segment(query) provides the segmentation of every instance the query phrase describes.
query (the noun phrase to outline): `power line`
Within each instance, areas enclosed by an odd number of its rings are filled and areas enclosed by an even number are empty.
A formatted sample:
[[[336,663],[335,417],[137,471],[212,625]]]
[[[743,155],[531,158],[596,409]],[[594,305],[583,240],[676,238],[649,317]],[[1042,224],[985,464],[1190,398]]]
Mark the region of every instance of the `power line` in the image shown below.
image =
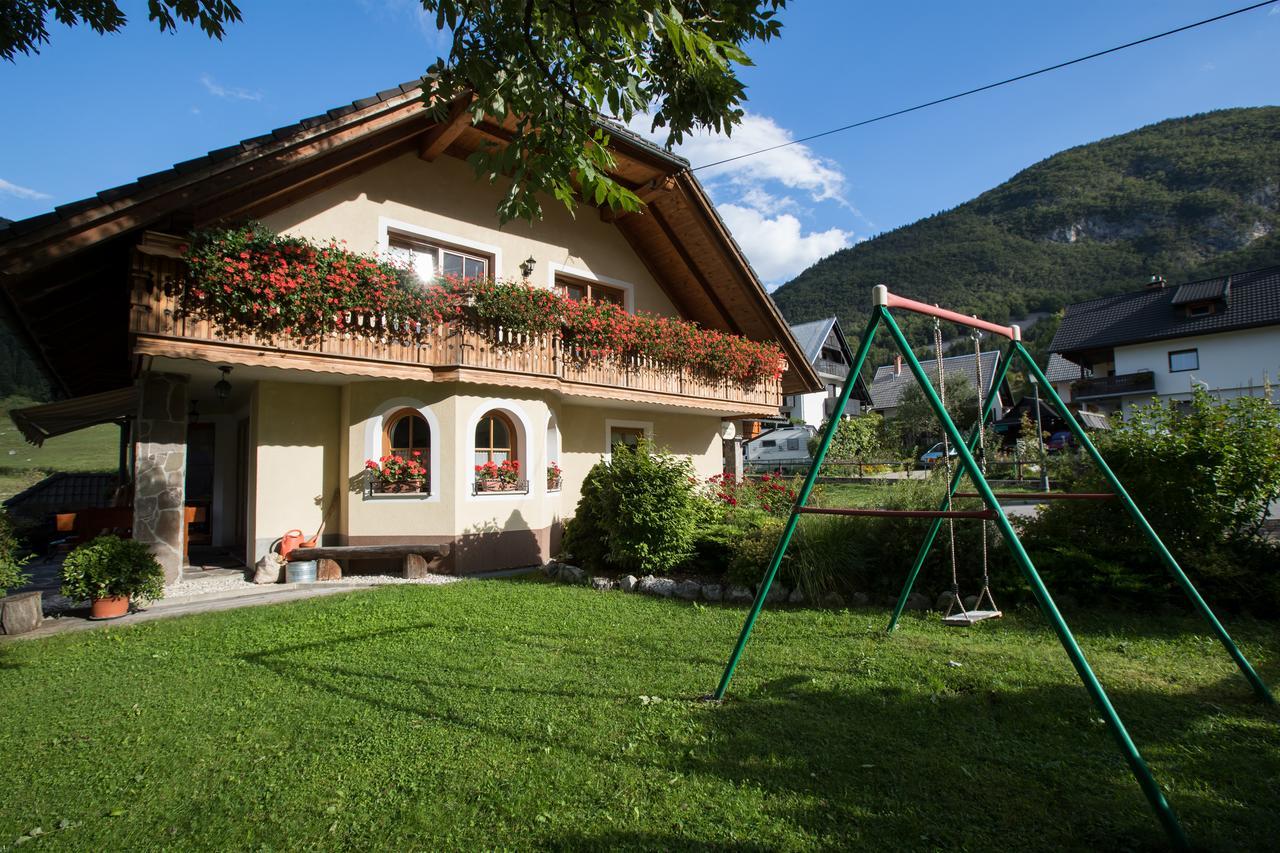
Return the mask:
[[[1273,4],[1280,0],[1265,0],[1248,6],[1124,44],[1042,68],[979,87],[821,132],[808,136],[694,167],[689,171],[696,171],[721,165],[860,127],[958,99],[1077,64],[1219,21]]]

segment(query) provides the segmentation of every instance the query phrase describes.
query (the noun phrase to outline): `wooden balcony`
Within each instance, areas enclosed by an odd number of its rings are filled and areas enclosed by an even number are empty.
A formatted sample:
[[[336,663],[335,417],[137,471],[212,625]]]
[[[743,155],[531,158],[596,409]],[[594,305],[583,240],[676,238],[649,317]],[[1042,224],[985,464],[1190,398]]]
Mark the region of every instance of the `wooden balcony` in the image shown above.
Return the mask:
[[[312,340],[260,339],[252,332],[223,329],[218,323],[184,312],[185,266],[176,256],[134,252],[131,300],[130,330],[135,355],[201,360],[241,366],[259,366],[362,377],[472,383],[558,391],[566,396],[649,403],[726,415],[775,416],[782,399],[780,380],[768,380],[751,387],[709,379],[634,357],[624,364],[609,360],[590,359],[554,335],[534,337],[514,334],[500,328],[474,330],[456,322],[414,328],[407,344],[394,321],[378,317],[351,316],[356,332],[333,332]]]
[[[1072,400],[1083,400],[1142,394],[1152,394],[1155,390],[1155,382],[1154,373],[1150,371],[1140,371],[1135,373],[1080,379],[1071,384]]]

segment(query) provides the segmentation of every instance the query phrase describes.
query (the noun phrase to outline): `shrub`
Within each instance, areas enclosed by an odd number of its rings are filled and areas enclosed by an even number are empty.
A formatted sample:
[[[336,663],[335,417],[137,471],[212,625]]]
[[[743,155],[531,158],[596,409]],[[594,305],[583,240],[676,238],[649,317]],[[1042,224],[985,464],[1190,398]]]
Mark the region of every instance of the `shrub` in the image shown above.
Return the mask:
[[[745,520],[737,525],[738,534],[733,547],[726,573],[726,580],[732,583],[750,587],[759,583],[767,566],[773,555],[785,525],[782,520],[768,516],[759,516],[753,522]],[[789,552],[779,570],[778,577],[784,577],[793,555]]]
[[[766,473],[759,476],[736,480],[730,474],[712,475],[704,485],[703,494],[712,504],[721,508],[726,519],[732,520],[736,514],[762,512],[784,518],[789,512],[796,499],[800,484],[800,477],[788,478],[780,474]]]
[[[24,585],[29,578],[21,571],[21,567],[28,561],[29,557],[19,557],[20,544],[11,521],[6,513],[0,511],[0,596],[4,595],[8,590]]]
[[[873,460],[884,455],[881,441],[883,429],[883,416],[873,412],[852,418],[843,418],[838,423],[826,456],[827,461]],[[808,443],[810,457],[815,457],[826,427],[825,423],[818,435],[813,436]]]
[[[1280,494],[1280,415],[1268,399],[1243,397],[1218,402],[1199,390],[1185,409],[1173,401],[1137,407],[1127,421],[1096,437],[1101,452],[1158,534],[1210,600],[1272,612],[1280,608],[1280,592],[1275,570],[1280,548],[1257,535],[1269,502]],[[1155,551],[1130,518],[1115,502],[1060,502],[1043,509],[1035,518],[1020,522],[1020,535],[1050,588],[1123,597],[1135,594],[1181,597]],[[1074,476],[1073,488],[1085,491],[1110,491],[1102,475],[1091,468]]]
[[[162,568],[145,545],[136,541],[107,534],[79,546],[68,555],[63,565],[63,595],[76,600],[105,598],[126,595],[136,600],[154,600],[162,597],[164,578]]]
[[[696,493],[697,480],[691,462],[654,449],[648,440],[642,439],[635,448],[615,444],[611,462],[600,462],[589,472],[574,518],[566,531],[565,549],[587,568],[596,571],[611,569],[638,572],[666,573],[686,562],[694,554],[694,542],[699,523],[707,517],[707,504]]]

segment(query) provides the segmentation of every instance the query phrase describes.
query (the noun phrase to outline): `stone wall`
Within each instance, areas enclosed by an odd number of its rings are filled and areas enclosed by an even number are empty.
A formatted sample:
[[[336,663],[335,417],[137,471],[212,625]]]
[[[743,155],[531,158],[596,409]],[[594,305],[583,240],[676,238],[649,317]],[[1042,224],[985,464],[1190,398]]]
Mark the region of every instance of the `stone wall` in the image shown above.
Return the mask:
[[[140,402],[135,431],[135,486],[133,535],[135,539],[148,545],[164,570],[166,584],[179,579],[184,563],[184,514],[187,426],[187,377],[170,374],[144,374],[139,380]]]

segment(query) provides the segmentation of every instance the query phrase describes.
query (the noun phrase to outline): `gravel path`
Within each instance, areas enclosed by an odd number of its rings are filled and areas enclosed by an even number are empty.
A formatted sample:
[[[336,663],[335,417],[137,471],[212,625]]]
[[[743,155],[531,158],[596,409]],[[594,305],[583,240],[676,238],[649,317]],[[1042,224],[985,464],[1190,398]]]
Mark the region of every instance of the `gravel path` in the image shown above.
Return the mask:
[[[169,601],[220,593],[268,591],[275,585],[268,584],[258,585],[245,580],[238,575],[219,578],[183,580],[166,587],[164,600]],[[345,586],[358,587],[397,584],[441,585],[461,580],[455,576],[432,574],[420,579],[409,580],[393,575],[349,575],[338,581],[317,582],[319,586]]]

